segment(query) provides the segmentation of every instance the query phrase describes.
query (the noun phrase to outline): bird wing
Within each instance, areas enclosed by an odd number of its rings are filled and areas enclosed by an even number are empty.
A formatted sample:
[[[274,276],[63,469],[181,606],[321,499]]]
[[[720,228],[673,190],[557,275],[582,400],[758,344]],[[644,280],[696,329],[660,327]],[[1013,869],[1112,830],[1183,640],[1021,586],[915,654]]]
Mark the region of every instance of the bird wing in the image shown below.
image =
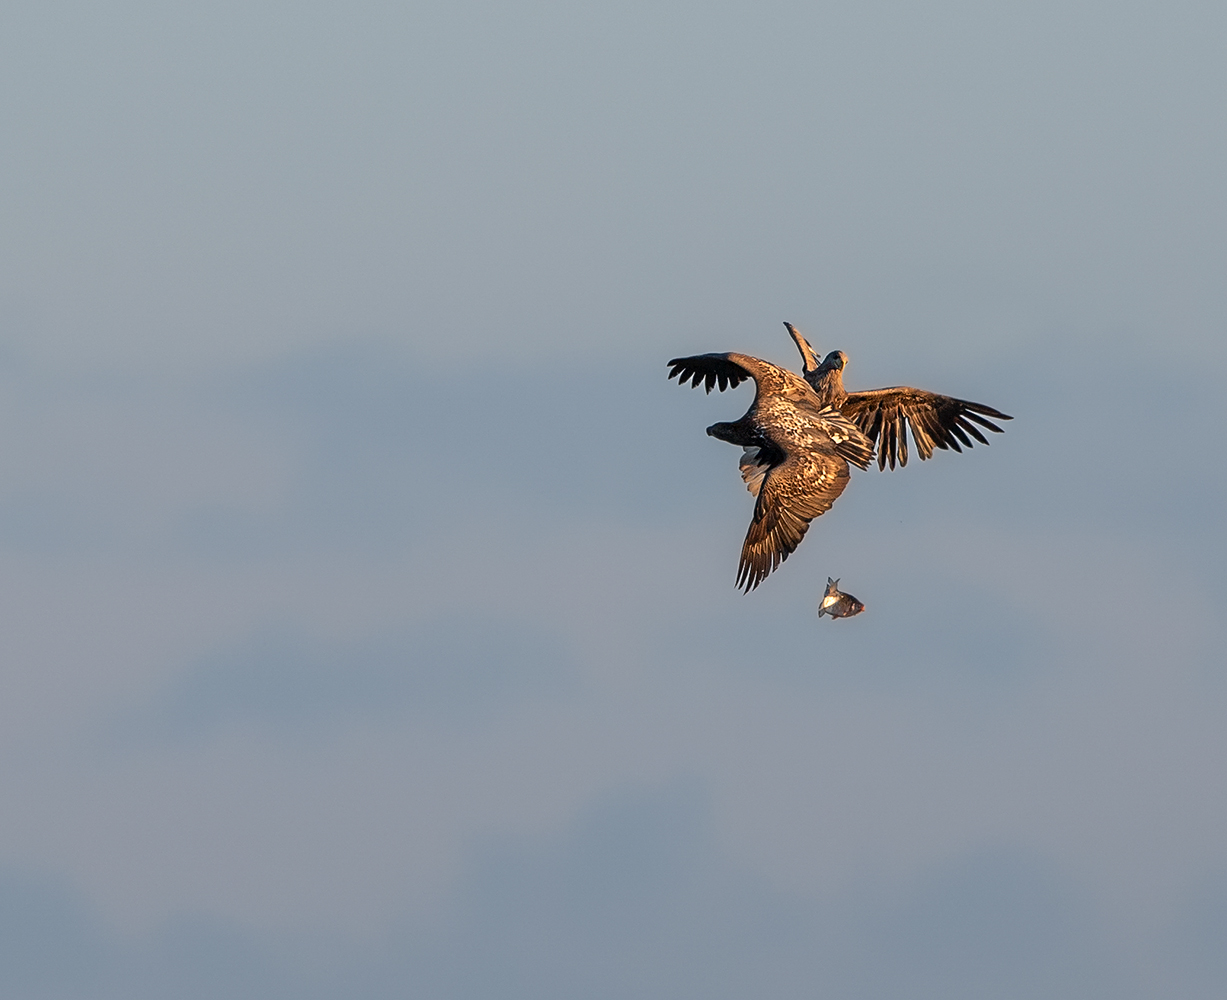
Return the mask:
[[[669,378],[679,377],[679,384],[703,385],[708,393],[717,386],[722,391],[749,379],[756,383],[756,398],[751,410],[770,436],[774,423],[805,424],[829,439],[837,452],[862,468],[866,468],[873,456],[873,443],[856,421],[840,410],[820,404],[811,386],[801,376],[755,357],[734,353],[712,353],[669,360]],[[758,493],[750,478],[758,476],[754,466],[778,464],[782,455],[756,456],[743,458],[743,475],[752,493]]]
[[[786,454],[783,461],[767,470],[759,490],[753,518],[744,542],[738,571],[737,586],[748,592],[754,589],[796,549],[808,529],[811,520],[828,510],[843,491],[849,479],[848,462],[832,450],[814,448]]]
[[[806,338],[802,335],[800,331],[789,322],[785,322],[784,324],[802,356],[803,360],[804,372],[808,374],[820,367],[820,362],[814,350]]]
[[[689,380],[693,388],[703,383],[708,394],[718,385],[720,391],[738,386],[742,381],[753,378],[751,371],[732,359],[730,355],[721,353],[710,353],[696,356],[673,359],[667,362],[670,369],[668,378],[679,377],[679,384],[684,384]]]
[[[987,417],[1009,421],[1012,417],[985,405],[913,388],[899,386],[849,394],[841,408],[842,415],[854,421],[878,447],[878,464],[880,471],[886,467],[906,466],[908,459],[906,435],[908,428],[922,460],[930,459],[935,448],[962,451],[962,446],[973,447],[972,438],[987,446],[988,442],[976,424],[999,434],[1003,430]]]
[[[739,466],[748,488],[756,497],[755,512],[742,549],[736,584],[748,592],[756,587],[798,547],[812,519],[827,511],[847,486],[850,460],[865,468],[873,455],[873,444],[857,424],[833,407],[823,407],[809,385],[799,375],[745,354],[701,354],[669,361],[669,377],[710,389],[734,387],[749,378],[756,383],[756,400],[744,418],[728,429],[740,426],[737,436],[714,435],[746,448]],[[742,439],[745,433],[754,443]]]
[[[827,438],[835,453],[863,469],[867,469],[874,456],[874,444],[871,438],[865,434],[857,423],[849,418],[833,405],[822,406],[815,414],[810,406],[807,418],[809,436],[815,440],[810,443],[823,451],[827,446]]]
[[[679,377],[679,384],[690,383],[693,388],[703,384],[709,394],[717,385],[720,391],[735,387],[747,379],[754,380],[759,396],[768,396],[793,403],[812,398],[812,390],[800,376],[774,364],[752,356],[731,352],[727,353],[713,353],[673,359],[666,363],[670,366],[669,378]]]
[[[743,455],[739,461],[739,469],[749,491],[753,496],[757,497],[767,473],[773,465],[761,446],[744,446]]]

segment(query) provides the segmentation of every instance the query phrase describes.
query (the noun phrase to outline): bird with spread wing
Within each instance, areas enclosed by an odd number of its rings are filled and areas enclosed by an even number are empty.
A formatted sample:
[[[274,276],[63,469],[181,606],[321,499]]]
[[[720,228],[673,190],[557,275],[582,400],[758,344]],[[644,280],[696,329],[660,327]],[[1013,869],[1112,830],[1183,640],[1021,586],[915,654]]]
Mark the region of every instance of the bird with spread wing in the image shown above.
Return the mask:
[[[737,422],[713,424],[707,435],[744,447],[740,468],[748,489],[756,498],[755,512],[742,549],[736,584],[747,592],[754,589],[798,547],[813,519],[828,510],[847,486],[850,462],[866,470],[876,447],[879,470],[908,464],[907,434],[909,430],[922,460],[930,458],[936,449],[961,451],[975,441],[989,443],[976,425],[998,433],[1003,430],[987,418],[1009,420],[1013,418],[985,405],[908,387],[895,387],[848,394],[841,381],[848,357],[841,351],[833,351],[820,363],[810,344],[793,325],[785,323],[804,360],[803,378],[761,359],[737,353],[712,353],[669,360],[669,377],[711,390],[733,388],[748,379],[755,382],[757,392],[749,411]]]
[[[828,510],[847,485],[850,461],[865,470],[873,456],[872,443],[856,424],[841,415],[837,407],[824,406],[810,385],[795,374],[763,360],[738,353],[703,354],[669,361],[670,376],[695,386],[731,388],[748,379],[756,384],[755,398],[746,414],[738,422],[713,424],[707,435],[744,447],[740,468],[748,489],[756,498],[754,513],[742,550],[736,585],[750,592],[798,547],[813,519]]]
[[[905,386],[849,393],[843,388],[842,375],[849,359],[843,351],[832,351],[820,362],[808,341],[791,323],[784,323],[804,359],[803,375],[823,404],[833,406],[854,423],[877,445],[878,469],[902,467],[908,463],[907,431],[909,431],[921,459],[928,460],[936,449],[962,451],[962,446],[973,447],[972,438],[987,446],[987,440],[977,425],[999,434],[1004,430],[989,419],[1008,420],[1012,417],[986,405]]]

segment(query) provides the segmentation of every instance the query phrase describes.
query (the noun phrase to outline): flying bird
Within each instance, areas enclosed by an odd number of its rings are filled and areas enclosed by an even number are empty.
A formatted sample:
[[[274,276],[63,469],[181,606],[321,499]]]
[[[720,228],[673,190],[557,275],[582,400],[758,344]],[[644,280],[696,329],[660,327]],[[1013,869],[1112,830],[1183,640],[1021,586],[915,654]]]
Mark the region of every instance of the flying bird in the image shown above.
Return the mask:
[[[717,423],[707,428],[707,435],[744,447],[740,467],[743,479],[756,501],[753,517],[742,548],[736,586],[751,592],[799,546],[812,520],[828,510],[847,486],[850,461],[865,470],[874,455],[871,440],[850,420],[842,415],[837,407],[824,406],[810,384],[793,373],[761,359],[737,353],[713,353],[669,360],[670,377],[695,387],[702,383],[708,393],[717,385],[722,392],[748,379],[755,381],[756,395],[747,413],[737,421]]]
[[[880,470],[906,466],[908,459],[907,434],[909,430],[921,459],[928,460],[936,449],[962,451],[962,446],[973,447],[972,438],[987,446],[988,442],[977,425],[999,434],[1004,430],[989,419],[1008,420],[1013,418],[987,405],[904,386],[849,393],[843,388],[842,376],[849,359],[843,351],[831,351],[820,363],[810,344],[792,324],[784,323],[802,355],[804,365],[803,376],[822,404],[833,407],[858,426],[877,447],[877,462]]]
[[[819,618],[828,615],[834,619],[851,617],[859,614],[865,610],[865,605],[851,595],[838,590],[839,579],[832,579],[828,577],[828,584],[824,594],[819,603],[817,613]]]

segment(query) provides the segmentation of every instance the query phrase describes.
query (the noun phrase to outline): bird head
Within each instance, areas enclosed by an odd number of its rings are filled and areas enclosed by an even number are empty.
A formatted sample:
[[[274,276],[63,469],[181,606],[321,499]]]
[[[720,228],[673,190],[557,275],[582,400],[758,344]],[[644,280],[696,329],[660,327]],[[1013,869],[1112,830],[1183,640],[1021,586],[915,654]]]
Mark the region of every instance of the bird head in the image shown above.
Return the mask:
[[[832,351],[825,357],[819,370],[835,370],[842,371],[846,366],[848,359],[847,355],[841,351]]]

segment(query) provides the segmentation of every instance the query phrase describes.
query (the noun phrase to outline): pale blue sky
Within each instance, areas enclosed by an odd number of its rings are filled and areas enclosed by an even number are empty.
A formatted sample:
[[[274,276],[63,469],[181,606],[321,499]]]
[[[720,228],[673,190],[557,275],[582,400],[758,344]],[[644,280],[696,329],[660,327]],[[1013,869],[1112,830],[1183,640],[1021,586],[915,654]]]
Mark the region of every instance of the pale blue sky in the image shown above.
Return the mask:
[[[1223,666],[1225,476],[1214,445],[1225,414],[1227,226],[1226,13],[1214,3],[432,5],[217,3],[192,9],[123,2],[10,5],[0,17],[0,546],[0,990],[6,997],[789,998],[1212,998],[1227,990],[1227,680]],[[913,383],[998,406],[1018,418],[990,446],[854,481],[789,562],[749,597],[734,591],[737,554],[752,508],[730,449],[702,429],[745,411],[749,389],[709,397],[665,381],[668,357],[731,348],[796,365],[782,320],[850,356],[850,387]],[[856,620],[818,623],[814,606],[829,574],[869,606]]]

